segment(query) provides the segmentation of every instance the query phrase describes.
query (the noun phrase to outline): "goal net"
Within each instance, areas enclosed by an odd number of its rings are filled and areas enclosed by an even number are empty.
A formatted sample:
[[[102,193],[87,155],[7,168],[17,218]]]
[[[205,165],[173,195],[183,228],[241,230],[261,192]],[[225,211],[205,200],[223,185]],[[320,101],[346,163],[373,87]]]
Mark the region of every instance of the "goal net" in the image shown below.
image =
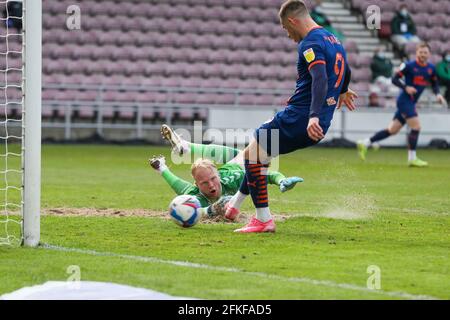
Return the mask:
[[[22,244],[36,246],[39,241],[40,156],[41,80],[41,0],[0,0],[0,142],[1,146],[0,153],[0,216],[0,245],[17,245]]]

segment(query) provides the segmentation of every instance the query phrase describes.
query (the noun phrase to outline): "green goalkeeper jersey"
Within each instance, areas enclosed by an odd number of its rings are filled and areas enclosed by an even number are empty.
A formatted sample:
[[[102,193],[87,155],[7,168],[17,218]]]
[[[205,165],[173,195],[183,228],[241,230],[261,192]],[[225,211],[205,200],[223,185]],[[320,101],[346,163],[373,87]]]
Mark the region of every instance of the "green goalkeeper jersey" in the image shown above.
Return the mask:
[[[233,195],[238,191],[243,180],[244,179],[245,171],[239,164],[233,163],[226,163],[219,168],[218,171],[222,189],[222,196]],[[201,193],[197,186],[180,178],[175,175],[168,169],[167,169],[162,172],[163,177],[177,195],[192,195],[197,197],[200,202],[202,207],[208,207],[212,202]],[[273,171],[268,171],[268,180],[269,184],[274,184],[279,185],[280,182],[285,176],[279,172]]]
[[[222,190],[222,196],[233,195],[239,190],[240,186],[245,174],[245,172],[241,166],[237,164],[233,163],[228,163],[230,164],[225,164],[218,169]],[[213,203],[201,193],[199,188],[192,184],[185,189],[183,194],[194,195],[200,202],[202,207],[206,207]]]

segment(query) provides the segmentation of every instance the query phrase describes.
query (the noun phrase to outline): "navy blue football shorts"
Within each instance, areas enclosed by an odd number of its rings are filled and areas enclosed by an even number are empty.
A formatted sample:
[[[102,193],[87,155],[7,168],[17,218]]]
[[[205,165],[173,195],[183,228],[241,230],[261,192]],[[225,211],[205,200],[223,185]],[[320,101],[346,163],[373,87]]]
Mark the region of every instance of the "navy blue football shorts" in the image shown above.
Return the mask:
[[[408,98],[404,98],[400,97],[397,100],[397,110],[393,118],[393,119],[397,119],[400,123],[404,125],[405,124],[407,119],[412,118],[418,116],[416,109],[416,105],[414,101],[408,100]]]
[[[309,108],[301,108],[288,105],[284,110],[279,112],[270,120],[262,124],[255,132],[255,137],[260,147],[266,151],[269,156],[275,157],[279,155],[288,153],[315,145],[320,141],[313,141],[308,135],[307,130],[309,119]],[[329,112],[324,113],[319,119],[319,123],[325,134],[328,130],[333,114],[334,108]]]

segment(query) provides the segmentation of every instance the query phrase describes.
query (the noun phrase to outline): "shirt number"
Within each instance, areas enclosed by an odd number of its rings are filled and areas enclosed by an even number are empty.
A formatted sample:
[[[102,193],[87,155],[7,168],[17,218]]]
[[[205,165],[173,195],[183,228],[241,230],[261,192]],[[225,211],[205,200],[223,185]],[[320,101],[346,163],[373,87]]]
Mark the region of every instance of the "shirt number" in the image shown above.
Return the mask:
[[[344,73],[345,66],[344,61],[344,59],[341,53],[337,53],[334,67],[334,71],[335,73],[338,77],[336,83],[334,87],[337,88],[339,87],[342,81]],[[339,67],[339,63],[340,61],[340,65]]]

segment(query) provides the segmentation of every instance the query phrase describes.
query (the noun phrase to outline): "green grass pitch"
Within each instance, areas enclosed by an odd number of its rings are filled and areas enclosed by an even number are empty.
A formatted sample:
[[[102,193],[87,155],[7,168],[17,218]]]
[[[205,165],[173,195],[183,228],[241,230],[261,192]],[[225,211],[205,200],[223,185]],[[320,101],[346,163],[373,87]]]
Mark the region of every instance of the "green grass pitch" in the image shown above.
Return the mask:
[[[341,149],[311,148],[280,157],[280,168],[286,175],[300,175],[306,181],[283,195],[272,185],[269,190],[272,213],[291,217],[277,223],[276,234],[234,234],[233,230],[242,224],[225,223],[199,224],[190,229],[182,229],[169,220],[145,216],[73,216],[43,215],[41,219],[41,243],[78,250],[66,251],[0,246],[0,295],[20,288],[53,280],[66,280],[68,265],[80,266],[82,280],[106,281],[148,288],[173,295],[206,299],[367,299],[450,298],[449,254],[450,244],[450,151],[419,150],[420,157],[430,162],[430,167],[423,169],[407,168],[405,150],[387,149],[369,153],[366,163],[359,161],[355,150]],[[161,178],[147,164],[147,159],[154,154],[169,154],[169,147],[134,147],[91,145],[44,145],[42,159],[42,209],[63,208],[68,211],[73,208],[145,209],[151,211],[165,211],[174,194]],[[377,266],[380,271],[381,290],[367,290],[368,266]],[[188,165],[169,165],[173,171],[186,179],[190,177]],[[243,209],[248,213],[252,212],[249,198]],[[10,158],[8,168],[18,166],[18,162]],[[11,192],[9,202],[19,196]],[[14,182],[17,177],[10,176],[8,182]]]

